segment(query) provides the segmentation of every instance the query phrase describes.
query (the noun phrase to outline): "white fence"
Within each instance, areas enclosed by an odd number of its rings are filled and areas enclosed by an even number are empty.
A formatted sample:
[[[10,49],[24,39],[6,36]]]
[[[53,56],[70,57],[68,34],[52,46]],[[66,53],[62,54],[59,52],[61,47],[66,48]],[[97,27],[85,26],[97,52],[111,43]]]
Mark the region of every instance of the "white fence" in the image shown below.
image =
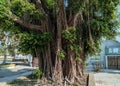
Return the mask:
[[[32,58],[33,58],[31,54],[26,55],[18,54],[20,55],[15,55],[14,61],[15,60],[27,60],[29,63],[31,67],[32,65]]]

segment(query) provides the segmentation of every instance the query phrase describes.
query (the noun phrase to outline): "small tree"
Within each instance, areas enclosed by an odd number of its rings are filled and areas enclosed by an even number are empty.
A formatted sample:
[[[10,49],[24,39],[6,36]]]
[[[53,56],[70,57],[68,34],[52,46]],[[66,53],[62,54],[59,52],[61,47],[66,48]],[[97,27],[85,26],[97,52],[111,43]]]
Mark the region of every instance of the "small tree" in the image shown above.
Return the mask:
[[[4,46],[0,46],[0,56],[4,56],[5,54],[5,50]]]
[[[16,38],[15,35],[9,32],[5,32],[4,30],[4,34],[0,34],[2,35],[2,38],[1,43],[2,41],[1,50],[4,52],[1,54],[4,54],[4,57],[3,64],[6,63],[7,55],[11,53],[11,54],[14,53],[15,47],[16,49],[19,43],[19,38]],[[5,50],[2,50],[3,49]]]

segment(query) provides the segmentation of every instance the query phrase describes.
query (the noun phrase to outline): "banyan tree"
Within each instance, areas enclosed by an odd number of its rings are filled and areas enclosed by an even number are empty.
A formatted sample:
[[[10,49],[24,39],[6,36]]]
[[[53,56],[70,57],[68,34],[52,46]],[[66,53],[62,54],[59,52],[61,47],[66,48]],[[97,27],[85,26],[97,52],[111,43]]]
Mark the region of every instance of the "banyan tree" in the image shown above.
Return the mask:
[[[69,83],[80,82],[80,77],[84,76],[83,75],[84,67],[84,63],[88,55],[92,55],[96,52],[98,52],[101,50],[99,49],[102,38],[109,38],[109,39],[115,36],[118,26],[118,21],[117,17],[118,17],[116,12],[119,4],[119,0],[0,0],[0,28],[6,31],[11,31],[18,35],[21,35],[21,39],[18,47],[20,51],[26,53],[30,53],[35,57],[39,58],[39,68],[44,71],[44,75],[46,79],[50,79],[54,81],[62,82],[65,78],[71,82]]]

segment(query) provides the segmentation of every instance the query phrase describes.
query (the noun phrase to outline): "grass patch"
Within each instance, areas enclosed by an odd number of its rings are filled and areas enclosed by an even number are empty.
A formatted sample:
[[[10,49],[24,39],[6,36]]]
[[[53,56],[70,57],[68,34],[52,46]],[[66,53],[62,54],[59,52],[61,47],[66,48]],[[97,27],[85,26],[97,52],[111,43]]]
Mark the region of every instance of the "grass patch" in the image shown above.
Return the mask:
[[[2,64],[1,63],[0,68],[4,68],[15,67],[15,64],[5,63],[6,64]]]
[[[12,60],[14,58],[7,58],[6,60]],[[4,59],[5,58],[0,58],[1,61],[5,60]]]

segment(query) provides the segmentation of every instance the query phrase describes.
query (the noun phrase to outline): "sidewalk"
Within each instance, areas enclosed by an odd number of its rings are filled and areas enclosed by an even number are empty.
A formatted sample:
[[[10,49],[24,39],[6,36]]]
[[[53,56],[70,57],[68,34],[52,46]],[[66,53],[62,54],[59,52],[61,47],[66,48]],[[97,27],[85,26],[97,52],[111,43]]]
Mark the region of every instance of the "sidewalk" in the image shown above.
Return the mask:
[[[96,84],[96,86],[120,86],[120,70],[104,70],[104,72],[94,73],[95,80]]]
[[[120,86],[120,70],[115,70],[107,69],[103,69],[102,68],[103,72],[95,72],[91,70],[93,70],[92,66],[88,66],[89,67],[86,67],[85,71],[88,73],[90,73],[94,74],[95,82],[96,86]]]
[[[95,82],[96,86],[120,86],[120,70],[112,70],[104,69],[103,72],[94,72],[89,69],[88,68],[87,72],[90,73],[94,74]]]

